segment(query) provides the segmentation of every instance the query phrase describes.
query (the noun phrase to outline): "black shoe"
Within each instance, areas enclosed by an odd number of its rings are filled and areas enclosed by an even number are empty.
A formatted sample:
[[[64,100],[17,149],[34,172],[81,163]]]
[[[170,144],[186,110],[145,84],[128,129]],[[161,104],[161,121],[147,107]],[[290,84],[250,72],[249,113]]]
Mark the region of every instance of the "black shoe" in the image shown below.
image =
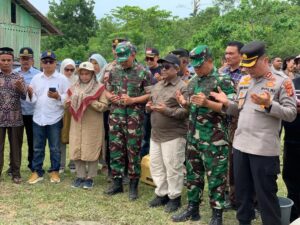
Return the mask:
[[[83,184],[83,189],[92,189],[94,184],[94,183],[93,179],[89,178],[90,179],[86,179]]]
[[[82,187],[85,180],[83,178],[79,178],[77,177],[73,182],[71,186],[73,188],[81,188]]]
[[[251,225],[251,221],[239,221],[239,225]]]
[[[123,191],[122,178],[115,178],[113,179],[113,183],[105,192],[105,194],[110,195],[114,195],[120,193],[124,192]]]
[[[166,205],[168,203],[169,199],[168,195],[163,196],[161,197],[156,195],[156,197],[149,202],[149,207],[158,207],[164,205]]]
[[[222,217],[223,211],[222,209],[217,209],[213,208],[212,211],[212,217],[210,222],[209,225],[223,225],[222,221]]]
[[[169,201],[165,207],[164,211],[168,213],[174,212],[180,208],[181,206],[181,196],[178,197],[174,199],[170,199]]]
[[[197,221],[200,220],[199,207],[199,203],[189,202],[187,208],[182,212],[176,215],[173,215],[172,218],[173,222],[183,222],[189,220],[193,221]]]
[[[130,179],[129,186],[129,199],[132,201],[136,200],[138,197],[138,187],[139,179]]]

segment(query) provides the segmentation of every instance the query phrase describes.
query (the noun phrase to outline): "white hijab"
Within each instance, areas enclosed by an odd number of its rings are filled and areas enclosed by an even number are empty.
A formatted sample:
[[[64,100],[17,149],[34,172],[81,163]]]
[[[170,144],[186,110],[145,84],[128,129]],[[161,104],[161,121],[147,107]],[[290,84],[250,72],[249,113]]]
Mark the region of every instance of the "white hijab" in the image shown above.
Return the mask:
[[[75,75],[76,66],[74,60],[70,59],[71,58],[67,58],[63,60],[60,67],[60,73],[64,75],[64,70],[66,66],[71,65],[73,66],[75,70],[74,70],[73,74],[69,77],[67,77],[71,85],[75,83],[77,80],[77,79]]]

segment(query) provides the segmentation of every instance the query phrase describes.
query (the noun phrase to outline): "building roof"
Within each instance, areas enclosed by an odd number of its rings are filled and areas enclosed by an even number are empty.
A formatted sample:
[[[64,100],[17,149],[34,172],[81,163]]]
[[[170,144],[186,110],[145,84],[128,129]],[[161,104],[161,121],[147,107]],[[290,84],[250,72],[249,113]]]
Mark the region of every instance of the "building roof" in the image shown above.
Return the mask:
[[[25,0],[15,0],[16,4],[20,5],[23,8],[32,16],[40,22],[42,26],[42,35],[62,35],[63,33],[50,22],[47,18],[32,5],[29,1]]]

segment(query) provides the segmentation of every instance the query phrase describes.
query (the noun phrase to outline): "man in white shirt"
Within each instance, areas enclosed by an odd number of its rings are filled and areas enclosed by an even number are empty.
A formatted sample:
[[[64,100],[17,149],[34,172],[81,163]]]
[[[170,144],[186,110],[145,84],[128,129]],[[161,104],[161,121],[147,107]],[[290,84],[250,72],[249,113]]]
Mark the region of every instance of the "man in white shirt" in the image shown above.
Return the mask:
[[[46,140],[48,140],[49,145],[51,166],[48,171],[50,174],[50,180],[52,183],[56,183],[60,182],[59,172],[60,164],[60,140],[62,124],[62,119],[64,111],[63,103],[65,99],[67,91],[69,87],[69,83],[66,77],[56,71],[56,55],[51,51],[46,51],[42,53],[41,60],[43,71],[42,73],[36,75],[32,80],[28,91],[28,95],[26,100],[35,103],[33,118],[34,154],[33,155],[32,167],[33,171],[27,183],[34,184],[42,180],[45,171],[43,169],[43,163],[45,156],[45,150]]]

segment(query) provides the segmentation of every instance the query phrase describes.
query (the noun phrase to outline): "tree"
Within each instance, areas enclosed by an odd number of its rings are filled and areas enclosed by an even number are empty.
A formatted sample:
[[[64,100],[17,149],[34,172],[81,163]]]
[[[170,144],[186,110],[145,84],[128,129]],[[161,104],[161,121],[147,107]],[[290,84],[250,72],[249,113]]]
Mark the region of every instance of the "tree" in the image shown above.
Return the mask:
[[[200,4],[201,0],[193,0],[192,3],[193,11],[191,15],[194,16],[196,16],[200,10]]]
[[[43,49],[51,49],[53,50],[66,48],[67,49],[71,48],[75,48],[80,45],[87,46],[90,37],[95,36],[96,32],[98,28],[98,23],[95,14],[93,13],[95,1],[91,0],[62,0],[58,3],[54,0],[49,0],[49,11],[47,15],[48,19],[58,28],[63,32],[63,36],[58,36],[54,37],[52,36],[48,37],[43,40]]]

